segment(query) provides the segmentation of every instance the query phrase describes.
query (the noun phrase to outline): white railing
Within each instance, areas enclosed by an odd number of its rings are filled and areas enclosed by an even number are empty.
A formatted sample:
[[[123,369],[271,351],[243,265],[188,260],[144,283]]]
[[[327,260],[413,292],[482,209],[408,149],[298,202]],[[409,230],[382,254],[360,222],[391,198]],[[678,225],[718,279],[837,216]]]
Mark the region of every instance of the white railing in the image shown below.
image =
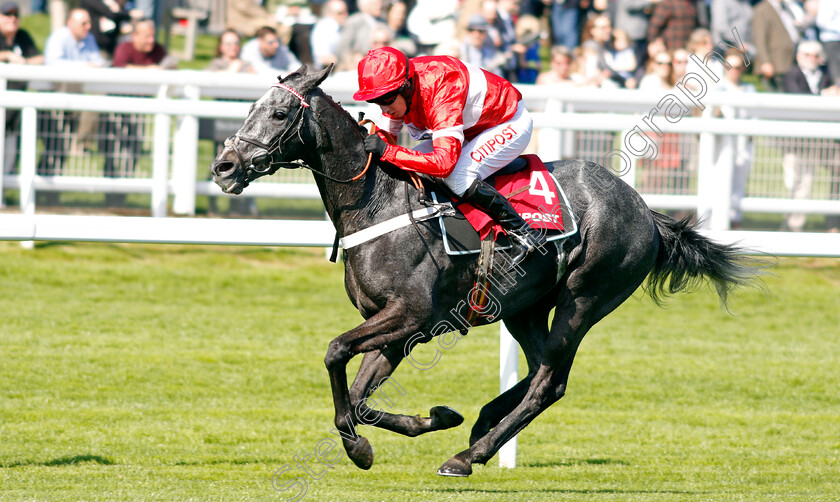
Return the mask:
[[[194,215],[196,195],[222,195],[211,181],[197,181],[198,122],[200,118],[244,120],[249,103],[207,100],[202,98],[230,98],[253,99],[262,95],[274,79],[268,77],[191,71],[167,71],[116,69],[91,69],[76,73],[58,74],[50,67],[3,65],[3,79],[31,81],[33,87],[46,88],[55,83],[81,83],[87,91],[110,94],[139,94],[143,97],[12,91],[0,92],[0,119],[7,109],[22,110],[20,174],[0,175],[0,194],[3,187],[20,189],[21,215],[35,217],[35,192],[64,190],[110,192],[142,192],[151,194],[151,214],[156,217],[167,216],[169,195],[173,195],[172,212],[181,215]],[[833,119],[840,115],[840,98],[769,94],[730,94],[710,92],[701,99],[707,110],[701,117],[689,116],[666,120],[660,114],[652,119],[663,132],[697,137],[696,184],[684,193],[646,193],[643,186],[639,189],[650,206],[663,209],[693,209],[706,220],[708,230],[721,231],[729,229],[731,163],[714,163],[715,138],[742,135],[770,138],[840,139],[840,124]],[[37,110],[59,110],[145,114],[154,116],[154,135],[151,148],[151,175],[144,178],[114,178],[79,176],[39,176],[36,172],[38,146],[36,116]],[[545,159],[564,158],[573,148],[574,136],[604,132],[606,139],[589,160],[605,164],[611,147],[624,145],[612,159],[627,182],[636,186],[639,159],[632,152],[634,132],[651,129],[642,119],[651,113],[664,94],[634,91],[520,86],[524,98],[532,110],[538,134],[537,152]],[[826,197],[794,198],[778,193],[774,196],[746,197],[741,202],[741,210],[774,213],[840,214],[840,200],[830,200]],[[263,197],[319,197],[313,183],[257,183],[250,186],[248,195]],[[321,87],[337,100],[351,103],[356,79],[347,73],[328,78]],[[750,119],[713,119],[710,111],[722,105],[747,110]],[[352,107],[376,116],[375,106]],[[0,160],[3,153],[4,141],[0,141]],[[0,88],[5,88],[5,80],[0,79]],[[48,237],[35,231],[36,238]]]

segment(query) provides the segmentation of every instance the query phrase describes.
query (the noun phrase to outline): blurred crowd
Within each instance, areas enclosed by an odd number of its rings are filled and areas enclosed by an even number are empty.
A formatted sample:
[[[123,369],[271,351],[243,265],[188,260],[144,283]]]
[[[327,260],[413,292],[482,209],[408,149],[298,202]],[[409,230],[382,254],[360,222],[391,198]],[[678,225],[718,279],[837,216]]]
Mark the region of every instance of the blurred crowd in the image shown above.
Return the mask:
[[[396,46],[410,57],[449,54],[521,84],[669,91],[699,64],[719,75],[719,86],[734,92],[766,91],[840,96],[840,0],[312,0],[226,0],[224,16],[226,30],[218,36],[215,56],[205,69],[221,72],[285,74],[305,63],[317,69],[333,63],[338,71],[355,72],[358,62],[371,48]],[[77,0],[63,27],[49,34],[42,52],[20,26],[21,6],[14,0],[0,0],[0,63],[55,65],[63,69],[106,66],[165,69],[179,66],[157,40],[164,8],[171,0]],[[49,112],[39,127],[46,148],[38,166],[41,174],[58,173],[70,147],[67,138],[97,137],[105,157],[105,176],[131,175],[139,147],[137,123],[130,115],[111,114],[105,121],[85,112],[69,120],[60,112]],[[14,163],[19,112],[6,111],[7,171]],[[659,162],[685,163],[686,153],[661,138]],[[789,161],[792,180],[800,179],[800,161]],[[747,174],[741,174],[734,190],[743,194]],[[26,89],[27,82],[8,82],[9,89]],[[750,155],[743,155],[740,171],[747,173]],[[32,1],[31,11],[44,10],[43,0]],[[751,145],[735,145],[737,152],[749,152]],[[189,5],[191,0],[179,0],[178,5]],[[792,194],[801,183],[790,184]],[[722,116],[735,111],[720,109]]]
[[[282,0],[266,7],[251,0],[227,0],[227,23],[240,37],[255,38],[260,52],[243,48],[239,58],[260,72],[259,65],[275,70],[290,71],[300,62],[320,67],[334,62],[338,71],[355,71],[356,65],[368,50],[385,45],[396,47],[410,56],[448,54],[482,67],[517,83],[641,89],[670,88],[686,74],[692,53],[716,66],[721,75],[730,68],[727,53],[740,53],[743,68],[736,68],[742,75],[752,73],[765,91],[823,94],[837,94],[840,77],[840,2],[833,0],[467,0],[445,2],[437,0],[328,0],[312,1]]]
[[[219,38],[215,57],[207,69],[215,71],[252,72],[290,72],[303,63],[316,67],[335,64],[337,71],[355,71],[356,65],[368,50],[386,45],[398,48],[410,56],[448,54],[480,66],[515,83],[646,89],[668,88],[685,76],[691,53],[708,60],[711,53],[720,73],[728,69],[727,53],[742,53],[743,72],[756,75],[764,90],[780,92],[836,93],[840,75],[840,2],[833,0],[602,0],[270,0],[267,6],[258,0],[226,0],[225,31]],[[94,66],[176,67],[176,63],[155,41],[163,0],[79,0],[68,16],[66,26],[50,35],[42,54],[19,24],[20,10],[16,1],[4,1],[0,7],[0,62],[39,64],[83,63]],[[43,8],[41,3],[33,2],[32,9]]]

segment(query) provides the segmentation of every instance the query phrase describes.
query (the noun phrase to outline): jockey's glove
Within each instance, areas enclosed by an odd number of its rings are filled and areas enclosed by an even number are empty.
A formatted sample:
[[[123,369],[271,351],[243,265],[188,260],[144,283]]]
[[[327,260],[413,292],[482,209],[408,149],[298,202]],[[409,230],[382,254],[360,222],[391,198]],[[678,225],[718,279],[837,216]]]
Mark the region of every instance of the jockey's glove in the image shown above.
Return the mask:
[[[381,158],[384,154],[388,145],[378,134],[373,134],[365,137],[364,142],[365,151],[374,154],[377,158]]]

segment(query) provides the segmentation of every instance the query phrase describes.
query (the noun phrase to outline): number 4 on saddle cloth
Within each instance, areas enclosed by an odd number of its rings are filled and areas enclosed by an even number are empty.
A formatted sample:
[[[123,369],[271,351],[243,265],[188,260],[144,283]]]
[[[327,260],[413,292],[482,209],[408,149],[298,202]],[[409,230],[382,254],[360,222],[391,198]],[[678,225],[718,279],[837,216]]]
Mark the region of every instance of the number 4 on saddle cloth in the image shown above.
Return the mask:
[[[519,157],[526,162],[517,162],[520,169],[510,172],[515,162],[484,181],[493,185],[503,196],[508,198],[515,209],[532,227],[544,232],[548,241],[554,241],[570,237],[577,232],[577,224],[565,194],[553,175],[536,155],[529,154]],[[484,212],[465,202],[458,202],[437,186],[431,186],[429,197],[434,202],[452,202],[459,211],[452,215],[442,215],[438,217],[446,251],[450,255],[472,254],[481,252],[481,240],[492,239],[496,241],[498,251],[509,246],[509,242],[501,227]]]

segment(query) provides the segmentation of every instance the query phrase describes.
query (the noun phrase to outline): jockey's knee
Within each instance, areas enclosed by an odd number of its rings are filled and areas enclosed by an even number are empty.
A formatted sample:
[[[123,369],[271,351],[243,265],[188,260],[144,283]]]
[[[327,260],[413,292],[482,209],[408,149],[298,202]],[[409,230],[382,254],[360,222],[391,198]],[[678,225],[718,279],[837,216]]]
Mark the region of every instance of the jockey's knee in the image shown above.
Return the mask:
[[[456,196],[460,197],[464,195],[473,181],[473,179],[467,177],[457,176],[451,176],[444,179],[443,182]]]

